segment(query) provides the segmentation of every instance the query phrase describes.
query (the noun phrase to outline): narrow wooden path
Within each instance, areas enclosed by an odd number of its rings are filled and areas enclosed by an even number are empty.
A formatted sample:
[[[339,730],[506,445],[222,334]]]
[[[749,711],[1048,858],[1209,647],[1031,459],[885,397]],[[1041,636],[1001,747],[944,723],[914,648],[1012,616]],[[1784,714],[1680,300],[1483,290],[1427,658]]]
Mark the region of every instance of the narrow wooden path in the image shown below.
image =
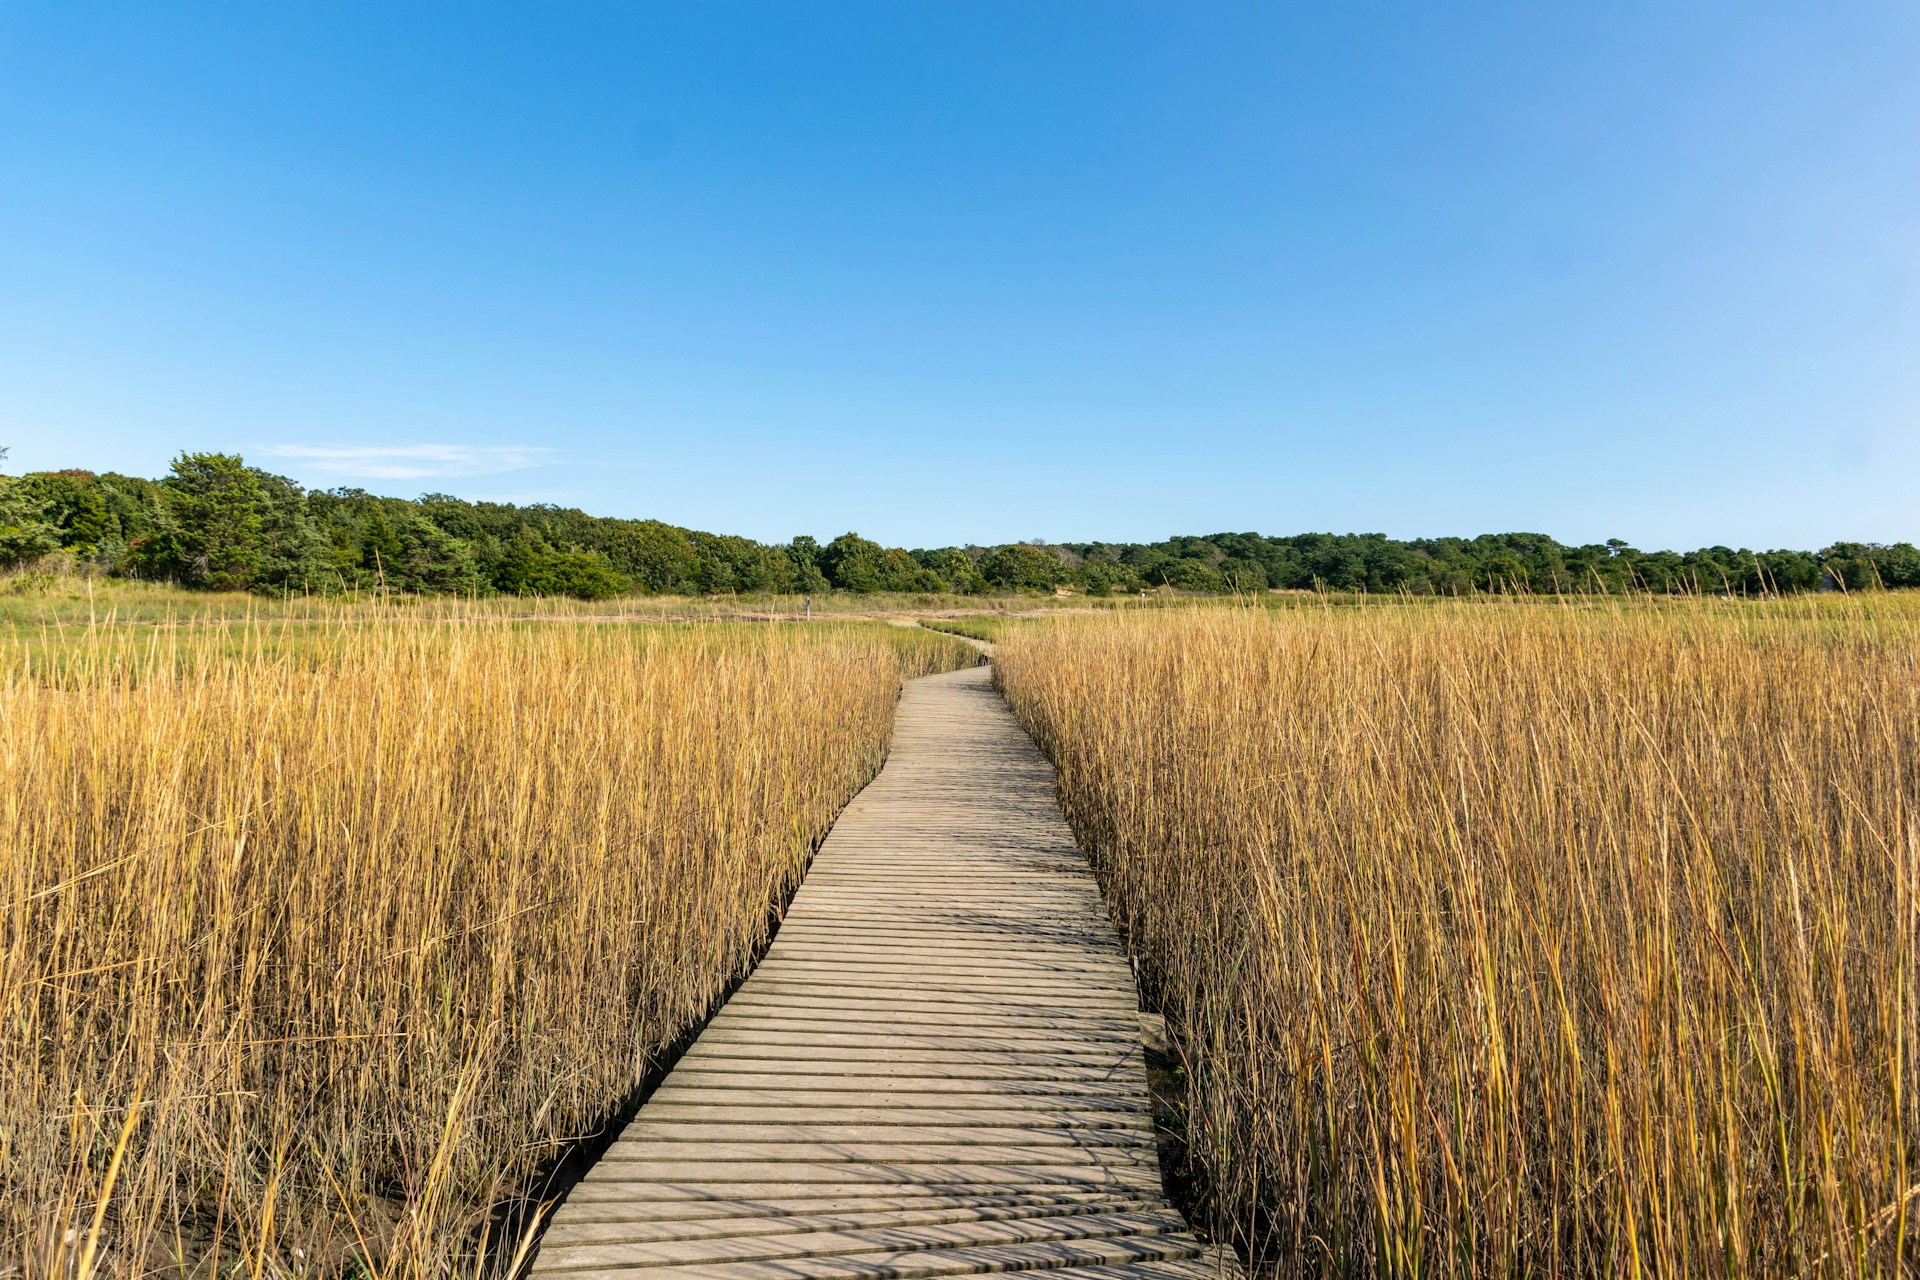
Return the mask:
[[[1054,804],[1052,771],[998,700],[982,667],[910,682],[902,695],[890,758],[880,776],[848,806],[820,851],[768,954],[551,1220],[533,1268],[538,1275],[642,1280],[895,1280],[1049,1268],[1064,1280],[1201,1280],[1222,1270],[1162,1196],[1130,970],[1086,866]]]

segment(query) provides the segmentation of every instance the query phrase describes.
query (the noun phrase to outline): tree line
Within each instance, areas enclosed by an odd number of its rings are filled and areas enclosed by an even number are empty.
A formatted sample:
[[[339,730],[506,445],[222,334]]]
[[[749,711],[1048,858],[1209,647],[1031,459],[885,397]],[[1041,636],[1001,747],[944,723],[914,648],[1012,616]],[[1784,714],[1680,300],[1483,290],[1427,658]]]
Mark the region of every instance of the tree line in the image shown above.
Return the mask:
[[[1163,589],[1222,595],[1279,589],[1411,594],[1701,592],[1753,595],[1920,586],[1920,552],[1911,544],[1836,543],[1816,551],[1708,547],[1688,552],[1638,550],[1620,540],[1573,547],[1536,533],[1400,540],[1377,534],[1218,534],[1150,543],[1029,543],[906,550],[846,533],[823,544],[805,535],[779,545],[687,529],[657,521],[595,517],[573,508],[468,501],[434,492],[409,501],[350,488],[310,490],[226,453],[182,453],[161,480],[71,469],[0,478],[0,569],[58,558],[105,573],[206,589],[284,594],[362,591],[463,595],[564,595],[595,600],[630,593],[704,595],[741,594],[1051,592],[1060,587],[1100,596]]]

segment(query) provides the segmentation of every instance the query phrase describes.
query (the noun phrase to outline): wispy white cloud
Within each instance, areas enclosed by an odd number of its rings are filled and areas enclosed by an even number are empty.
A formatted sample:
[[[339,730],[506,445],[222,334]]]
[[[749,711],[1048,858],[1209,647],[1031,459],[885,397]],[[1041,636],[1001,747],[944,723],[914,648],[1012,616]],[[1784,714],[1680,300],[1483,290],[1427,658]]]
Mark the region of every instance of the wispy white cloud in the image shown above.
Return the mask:
[[[391,446],[365,446],[285,444],[267,446],[261,451],[270,456],[301,461],[308,470],[348,476],[381,479],[408,479],[496,474],[552,464],[554,451],[546,447],[427,444]]]

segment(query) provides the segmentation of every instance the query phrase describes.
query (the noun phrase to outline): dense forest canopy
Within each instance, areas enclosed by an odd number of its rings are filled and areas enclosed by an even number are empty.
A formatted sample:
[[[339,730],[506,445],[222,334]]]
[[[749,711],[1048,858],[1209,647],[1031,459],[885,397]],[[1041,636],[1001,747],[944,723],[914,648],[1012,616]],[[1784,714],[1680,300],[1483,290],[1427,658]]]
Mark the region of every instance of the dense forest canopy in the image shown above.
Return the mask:
[[[185,453],[160,481],[73,469],[0,478],[0,569],[56,558],[97,571],[209,589],[291,593],[379,590],[424,594],[570,595],[870,592],[961,593],[1073,590],[1099,595],[1166,589],[1204,593],[1242,593],[1281,589],[1426,594],[1688,592],[1759,594],[1920,587],[1920,552],[1911,544],[1836,543],[1817,551],[1710,547],[1687,552],[1637,550],[1620,540],[1573,547],[1532,532],[1398,540],[1379,534],[1221,534],[1175,537],[1159,543],[1018,544],[907,550],[882,546],[850,532],[823,544],[806,535],[773,545],[646,520],[595,517],[573,508],[468,501],[434,492],[409,501],[349,488],[310,491],[225,453]]]

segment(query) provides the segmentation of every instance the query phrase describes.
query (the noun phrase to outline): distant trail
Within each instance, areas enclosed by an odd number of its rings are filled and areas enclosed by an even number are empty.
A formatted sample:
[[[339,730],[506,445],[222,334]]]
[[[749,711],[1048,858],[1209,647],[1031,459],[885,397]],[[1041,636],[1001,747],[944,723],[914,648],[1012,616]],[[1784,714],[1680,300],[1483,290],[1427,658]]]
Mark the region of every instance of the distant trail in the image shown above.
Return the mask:
[[[1044,1268],[1060,1280],[1200,1280],[1222,1270],[1162,1195],[1131,973],[1086,866],[1054,804],[1052,771],[993,693],[985,666],[909,682],[900,701],[891,756],[880,776],[848,806],[820,851],[768,954],[551,1220],[533,1270],[556,1278],[648,1274],[646,1280],[898,1280]]]

